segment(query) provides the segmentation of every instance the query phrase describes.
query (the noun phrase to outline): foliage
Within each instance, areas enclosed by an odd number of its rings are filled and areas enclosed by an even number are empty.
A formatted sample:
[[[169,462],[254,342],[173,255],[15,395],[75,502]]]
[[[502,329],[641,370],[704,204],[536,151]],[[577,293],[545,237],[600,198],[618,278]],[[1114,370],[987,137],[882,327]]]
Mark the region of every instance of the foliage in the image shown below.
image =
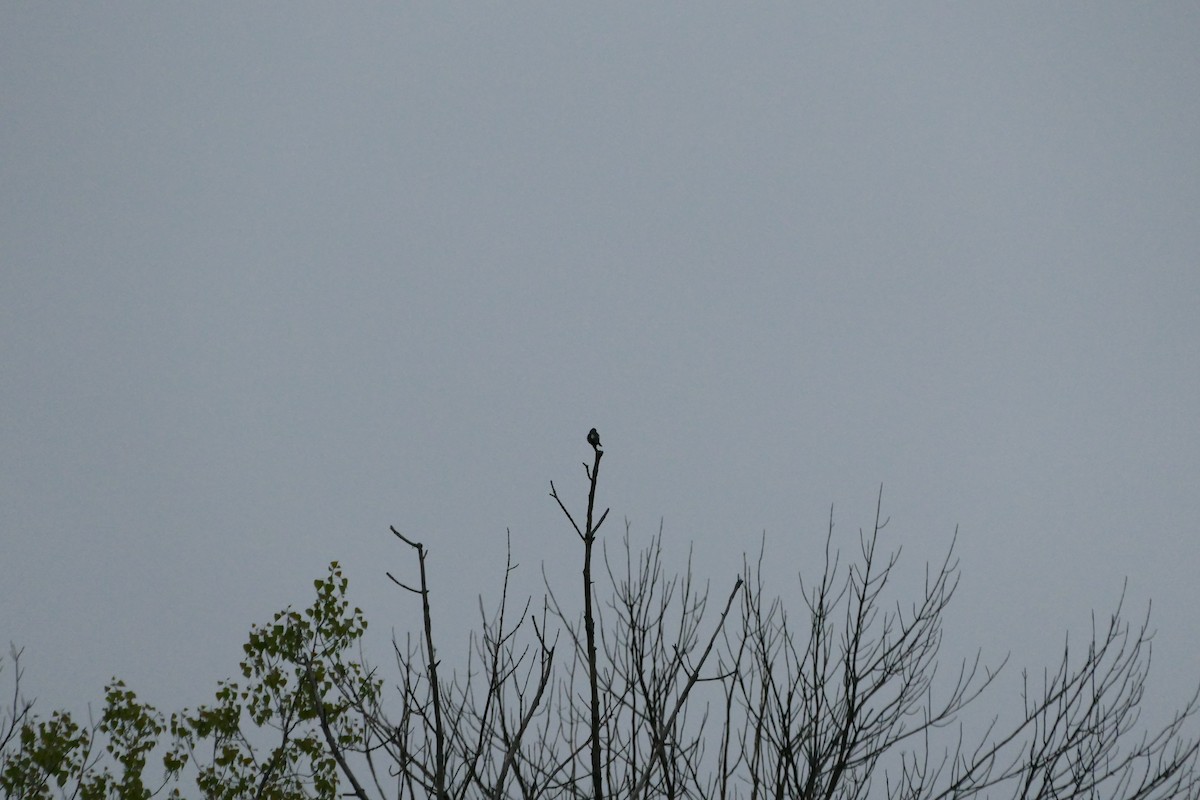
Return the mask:
[[[170,796],[179,796],[179,778],[191,764],[197,788],[205,798],[266,798],[274,800],[338,795],[341,754],[360,745],[365,734],[359,712],[375,705],[381,687],[351,650],[368,626],[359,608],[351,609],[345,595],[349,583],[335,561],[325,579],[315,581],[316,601],[300,613],[289,608],[276,613],[271,623],[251,629],[240,667],[244,682],[220,681],[212,704],[171,714],[169,722],[116,679],[106,687],[105,705],[98,722],[81,725],[68,713],[56,710],[45,721],[32,714],[31,705],[16,699],[3,725],[0,789],[9,797],[144,800],[170,787]],[[161,777],[153,788],[146,786],[148,756],[162,745]],[[20,652],[14,651],[12,659],[20,676]],[[169,731],[170,742],[161,742],[162,733]]]

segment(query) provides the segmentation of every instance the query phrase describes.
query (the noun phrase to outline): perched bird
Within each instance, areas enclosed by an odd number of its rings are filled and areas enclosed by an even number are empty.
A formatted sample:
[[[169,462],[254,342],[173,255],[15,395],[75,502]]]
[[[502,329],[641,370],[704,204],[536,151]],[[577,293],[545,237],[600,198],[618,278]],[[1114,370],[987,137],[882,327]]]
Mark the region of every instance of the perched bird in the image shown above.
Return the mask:
[[[599,435],[596,429],[592,427],[587,436],[587,442],[595,448],[601,447]]]

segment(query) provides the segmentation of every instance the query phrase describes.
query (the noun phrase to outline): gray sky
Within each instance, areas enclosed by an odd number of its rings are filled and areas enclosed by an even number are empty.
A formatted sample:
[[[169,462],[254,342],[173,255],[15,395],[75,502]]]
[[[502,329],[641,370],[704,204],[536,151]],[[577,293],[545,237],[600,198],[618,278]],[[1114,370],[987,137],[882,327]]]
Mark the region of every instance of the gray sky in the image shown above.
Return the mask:
[[[289,603],[305,604],[329,560],[341,559],[378,637],[414,624],[417,610],[382,574],[412,569],[388,524],[428,543],[445,658],[460,654],[477,593],[496,596],[508,527],[527,588],[538,588],[540,562],[573,587],[579,548],[547,492],[551,479],[581,507],[585,431],[596,425],[607,447],[601,491],[614,539],[628,517],[638,538],[662,525],[675,564],[695,542],[697,572],[724,589],[765,530],[780,592],[792,590],[787,574],[810,570],[833,503],[843,544],[870,521],[879,484],[911,574],[943,554],[957,524],[964,579],[946,639],[1036,668],[1055,659],[1065,630],[1086,634],[1091,608],[1108,614],[1127,575],[1134,617],[1152,597],[1157,627],[1153,686],[1173,701],[1200,679],[1195,580],[1200,558],[1200,10],[1194,2],[818,5],[536,4],[309,5],[3,4],[0,28],[0,638],[25,646],[28,687],[46,708],[95,701],[114,673],[162,708],[201,703],[236,666],[247,629]]]

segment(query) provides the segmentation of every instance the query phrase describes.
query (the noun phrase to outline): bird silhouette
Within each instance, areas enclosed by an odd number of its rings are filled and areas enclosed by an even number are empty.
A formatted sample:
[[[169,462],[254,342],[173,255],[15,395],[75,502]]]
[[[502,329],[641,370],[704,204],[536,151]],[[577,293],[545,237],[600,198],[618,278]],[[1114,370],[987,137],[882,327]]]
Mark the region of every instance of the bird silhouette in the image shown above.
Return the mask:
[[[596,428],[592,428],[587,435],[587,442],[595,448],[601,447],[599,435]]]

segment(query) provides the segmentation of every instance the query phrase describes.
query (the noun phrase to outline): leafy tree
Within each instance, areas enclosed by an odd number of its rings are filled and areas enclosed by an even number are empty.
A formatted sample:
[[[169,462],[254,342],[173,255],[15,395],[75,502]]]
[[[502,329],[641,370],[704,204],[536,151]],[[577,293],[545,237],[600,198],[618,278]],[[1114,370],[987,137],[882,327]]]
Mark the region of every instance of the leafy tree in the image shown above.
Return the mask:
[[[619,557],[594,548],[608,513],[595,505],[602,450],[593,430],[586,511],[577,520],[551,482],[551,493],[581,543],[580,603],[572,603],[547,575],[541,602],[510,600],[511,556],[505,570],[498,607],[482,614],[461,669],[443,668],[435,634],[423,543],[391,529],[415,558],[415,580],[390,579],[422,604],[423,626],[392,645],[397,665],[393,692],[360,655],[367,620],[347,599],[348,581],[335,561],[305,610],[286,609],[249,633],[238,679],[219,682],[212,704],[163,716],[115,679],[107,686],[101,717],[83,724],[59,710],[42,719],[20,695],[20,650],[11,652],[14,693],[0,720],[0,790],[14,798],[180,798],[191,785],[204,798],[567,798],[1063,798],[1200,798],[1199,741],[1189,732],[1200,705],[1196,694],[1161,728],[1141,730],[1138,716],[1150,665],[1148,616],[1133,626],[1123,617],[1123,599],[1081,650],[1066,644],[1060,662],[1037,682],[1025,675],[1020,712],[1008,721],[993,717],[972,740],[962,720],[980,720],[980,699],[994,692],[997,673],[977,656],[955,667],[951,681],[938,682],[944,615],[959,582],[953,549],[928,569],[924,587],[906,607],[890,597],[899,553],[880,550],[881,509],[848,558],[834,545],[831,518],[822,566],[800,582],[799,605],[766,594],[762,549],[713,605],[688,568],[672,576],[664,566],[661,533],[637,553],[626,528]],[[596,592],[596,573],[606,578],[607,595]]]
[[[20,651],[13,649],[12,660],[17,673],[12,704],[0,726],[0,756],[0,787],[6,796],[24,798],[81,797],[85,799],[114,797],[127,798],[148,798],[157,792],[145,788],[146,757],[154,748],[163,729],[163,720],[152,707],[140,703],[121,681],[114,680],[106,688],[104,709],[99,720],[82,726],[66,712],[56,711],[45,721],[32,714],[32,703],[22,700],[19,693]],[[104,753],[97,750],[102,741]]]

